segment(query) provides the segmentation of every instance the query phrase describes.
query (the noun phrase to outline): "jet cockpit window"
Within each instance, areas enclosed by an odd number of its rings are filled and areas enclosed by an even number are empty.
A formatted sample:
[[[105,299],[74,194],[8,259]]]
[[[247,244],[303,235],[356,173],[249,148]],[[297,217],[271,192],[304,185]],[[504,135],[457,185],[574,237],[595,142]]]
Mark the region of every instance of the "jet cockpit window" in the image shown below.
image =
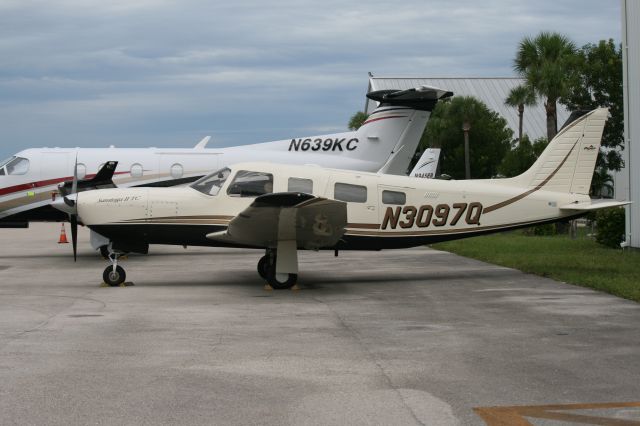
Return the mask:
[[[9,161],[6,165],[6,173],[9,175],[19,175],[26,174],[29,169],[29,160],[25,158],[20,157],[16,157]]]
[[[5,159],[1,162],[0,163],[0,168],[2,168],[7,164],[16,158],[17,157],[13,156],[6,159]]]
[[[231,170],[227,168],[225,168],[210,174],[202,178],[190,185],[194,189],[204,194],[213,196],[217,195],[221,188],[229,177]]]
[[[236,175],[233,181],[229,186],[227,194],[231,196],[246,197],[255,197],[273,192],[273,175],[269,173],[248,171],[240,170]]]

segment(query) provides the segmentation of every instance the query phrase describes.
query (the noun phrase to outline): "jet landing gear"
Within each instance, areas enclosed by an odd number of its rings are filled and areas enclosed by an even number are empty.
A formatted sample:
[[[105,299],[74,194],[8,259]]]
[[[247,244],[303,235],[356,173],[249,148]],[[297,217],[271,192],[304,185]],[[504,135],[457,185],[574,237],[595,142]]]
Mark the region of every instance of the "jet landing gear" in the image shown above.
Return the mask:
[[[267,249],[266,254],[258,261],[257,268],[259,275],[268,282],[271,287],[278,290],[283,289],[290,289],[297,283],[297,273],[280,273],[276,272],[277,256],[277,251],[274,249]]]
[[[103,273],[103,279],[105,283],[112,287],[118,286],[125,282],[126,274],[123,268],[117,264],[119,258],[125,253],[111,252],[108,255],[108,259],[112,264],[106,268]]]

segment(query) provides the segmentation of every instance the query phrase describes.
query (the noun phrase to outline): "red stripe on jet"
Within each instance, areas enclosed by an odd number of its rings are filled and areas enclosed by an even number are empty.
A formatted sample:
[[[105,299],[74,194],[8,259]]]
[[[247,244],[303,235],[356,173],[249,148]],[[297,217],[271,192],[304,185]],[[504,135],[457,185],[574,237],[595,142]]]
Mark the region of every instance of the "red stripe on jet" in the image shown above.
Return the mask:
[[[0,188],[0,196],[2,196],[25,190],[30,190],[60,183],[73,179],[73,175],[68,177],[64,177],[32,182],[28,183],[11,186],[10,187]],[[96,176],[94,174],[87,174],[84,179],[90,179]],[[125,174],[130,172],[116,172],[115,175]]]
[[[386,119],[393,118],[399,118],[408,117],[406,116],[400,116],[396,115],[394,116],[390,116],[378,118],[371,119],[366,121],[361,125],[364,125],[373,122]]]

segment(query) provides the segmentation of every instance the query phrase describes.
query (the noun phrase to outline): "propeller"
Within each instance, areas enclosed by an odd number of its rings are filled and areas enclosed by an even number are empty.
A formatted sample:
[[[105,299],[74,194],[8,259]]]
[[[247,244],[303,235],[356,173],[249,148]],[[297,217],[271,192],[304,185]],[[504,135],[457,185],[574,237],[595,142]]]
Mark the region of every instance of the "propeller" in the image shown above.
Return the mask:
[[[69,195],[75,196],[75,199],[72,199],[67,196],[63,196],[64,203],[72,209],[68,209],[68,213],[70,221],[73,252],[74,258],[74,262],[77,261],[77,235],[78,225],[77,202],[78,192],[77,194],[78,174],[78,169],[77,152],[76,155],[74,167],[74,172],[71,191]]]

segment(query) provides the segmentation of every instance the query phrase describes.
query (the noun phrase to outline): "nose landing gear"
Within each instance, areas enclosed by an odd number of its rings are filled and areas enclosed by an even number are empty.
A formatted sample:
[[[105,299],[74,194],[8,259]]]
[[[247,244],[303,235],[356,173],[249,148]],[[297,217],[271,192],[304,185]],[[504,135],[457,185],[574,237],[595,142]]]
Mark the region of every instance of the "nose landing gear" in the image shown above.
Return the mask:
[[[111,252],[108,255],[108,259],[112,264],[106,268],[103,273],[103,278],[104,282],[110,286],[114,287],[119,285],[125,282],[126,276],[125,270],[117,264],[119,258],[125,253]]]

